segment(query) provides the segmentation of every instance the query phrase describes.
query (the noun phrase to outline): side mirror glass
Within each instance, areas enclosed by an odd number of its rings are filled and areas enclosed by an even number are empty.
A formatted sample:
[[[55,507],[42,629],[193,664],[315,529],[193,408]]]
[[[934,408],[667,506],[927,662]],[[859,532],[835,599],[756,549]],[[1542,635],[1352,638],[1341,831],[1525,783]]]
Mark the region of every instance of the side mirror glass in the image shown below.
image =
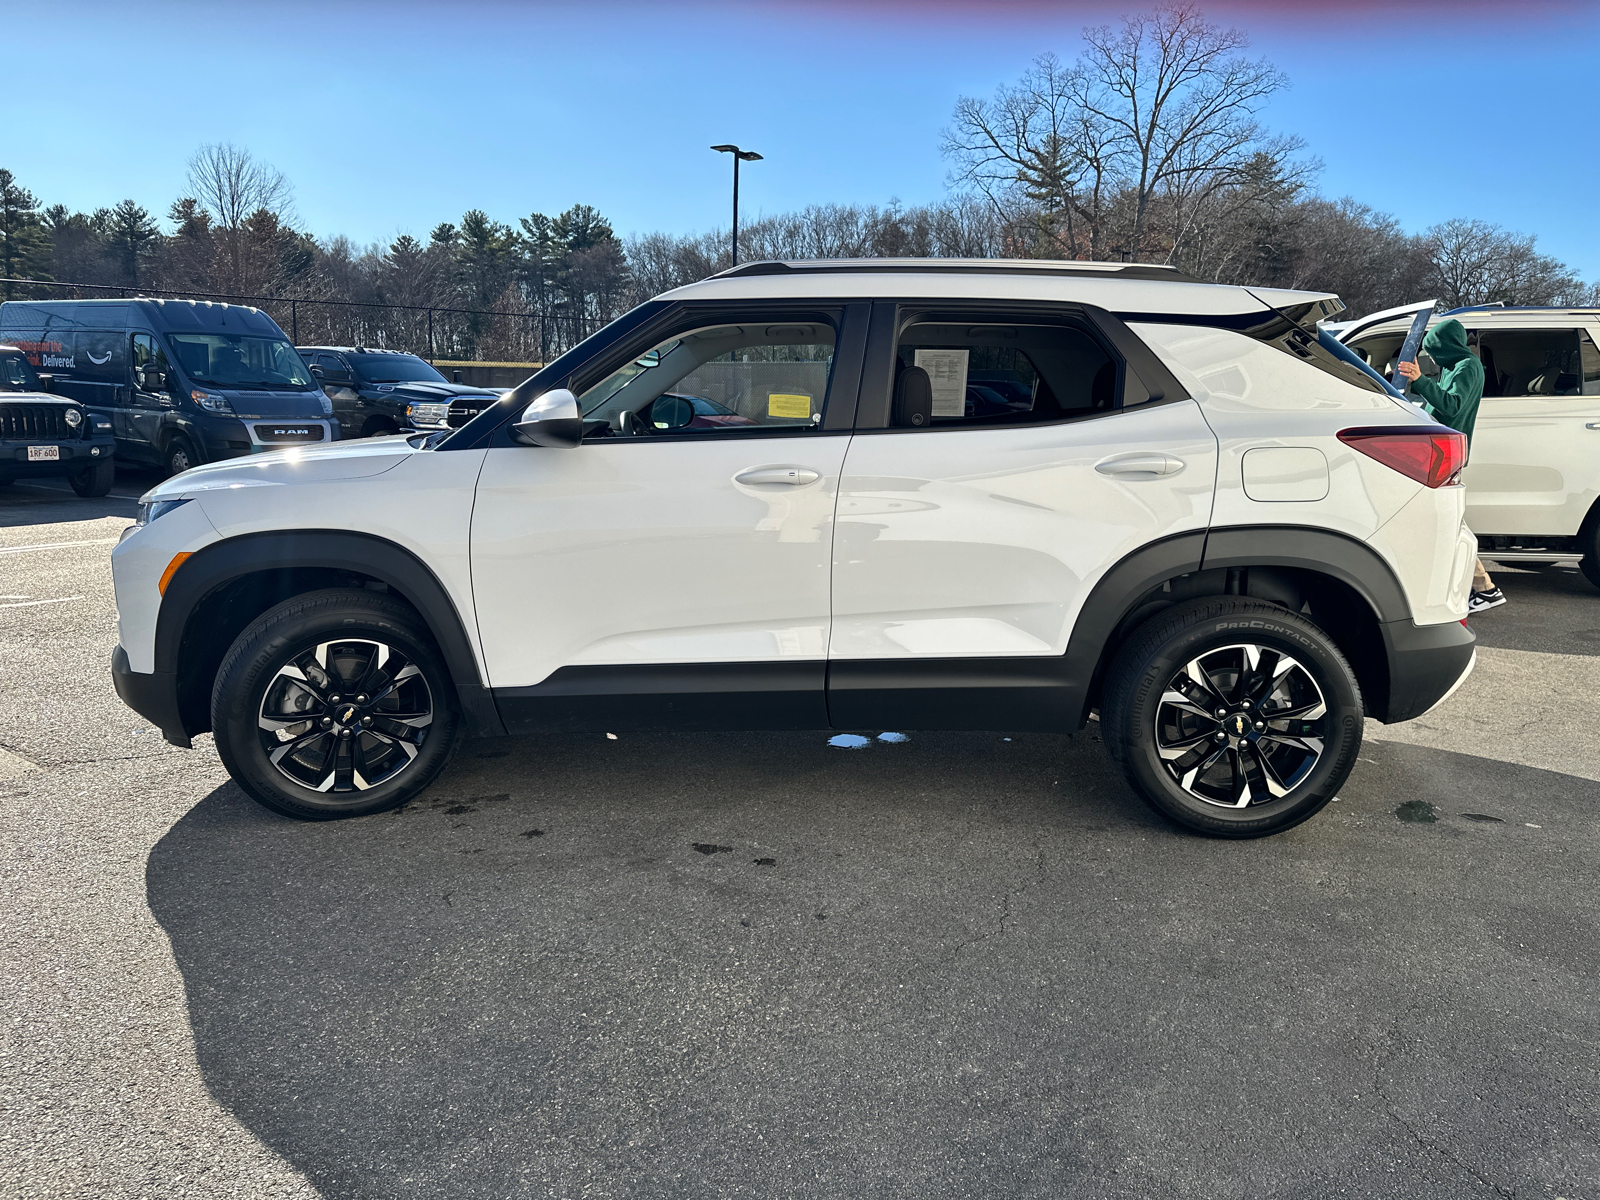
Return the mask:
[[[692,403],[684,397],[671,394],[663,394],[650,407],[650,424],[657,430],[674,430],[687,427],[692,423],[695,413]]]
[[[576,396],[568,389],[556,389],[545,393],[530,403],[512,427],[511,433],[514,440],[527,445],[566,448],[575,448],[581,443],[583,432],[583,421]]]

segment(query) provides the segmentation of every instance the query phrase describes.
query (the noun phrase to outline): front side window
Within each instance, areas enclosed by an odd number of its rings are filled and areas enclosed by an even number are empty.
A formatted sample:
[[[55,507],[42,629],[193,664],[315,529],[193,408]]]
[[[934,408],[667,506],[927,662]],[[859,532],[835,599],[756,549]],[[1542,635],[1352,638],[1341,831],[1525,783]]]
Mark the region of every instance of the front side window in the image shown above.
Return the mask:
[[[0,355],[0,389],[11,391],[40,391],[36,373],[21,352],[7,352]]]
[[[375,384],[425,381],[432,383],[442,383],[447,382],[441,373],[415,355],[405,354],[369,354],[352,355],[352,365],[355,376],[363,382]]]
[[[910,324],[901,334],[897,345],[896,384],[898,390],[908,369],[919,368],[927,374],[931,392],[931,428],[1046,423],[1109,411],[1117,405],[1118,364],[1088,332],[1072,326],[941,321]]]
[[[1583,394],[1583,370],[1579,331],[1571,329],[1478,330],[1469,338],[1469,345],[1476,349],[1484,370],[1484,396],[1491,397],[1571,396]]]
[[[312,386],[307,370],[299,355],[287,340],[247,335],[184,332],[167,334],[176,359],[193,382],[225,388],[258,389],[287,388],[306,389]]]
[[[691,436],[717,433],[762,434],[807,432],[820,429],[834,360],[835,332],[823,322],[783,323],[759,322],[703,327],[664,340],[582,392],[579,398],[588,437]]]
[[[164,388],[169,368],[166,354],[152,334],[133,334],[131,340],[133,374],[136,385],[144,390],[155,391]]]

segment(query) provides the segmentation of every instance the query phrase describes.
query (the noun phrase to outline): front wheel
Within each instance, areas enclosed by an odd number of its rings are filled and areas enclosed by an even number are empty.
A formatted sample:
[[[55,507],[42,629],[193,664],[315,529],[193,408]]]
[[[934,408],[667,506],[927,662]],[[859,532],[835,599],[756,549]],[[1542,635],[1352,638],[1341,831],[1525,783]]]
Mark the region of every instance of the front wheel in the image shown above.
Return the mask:
[[[449,675],[433,642],[412,609],[393,598],[356,589],[331,589],[294,597],[257,618],[237,637],[219,669],[212,695],[212,725],[220,758],[237,783],[260,804],[286,815],[308,819],[328,819],[381,812],[402,805],[427,787],[450,761],[463,728]]]
[[[199,460],[192,446],[186,438],[178,436],[170,442],[165,452],[164,463],[169,476],[179,475],[197,465]]]
[[[1177,823],[1212,836],[1243,838],[1277,833],[1308,819],[1333,799],[1357,760],[1363,729],[1363,708],[1357,679],[1337,645],[1308,618],[1262,601],[1230,597],[1201,601],[1162,613],[1136,631],[1118,654],[1107,677],[1102,714],[1103,741],[1131,784],[1155,810]]]
[[[69,474],[69,482],[77,495],[86,498],[96,498],[106,496],[112,488],[115,478],[115,464],[109,457],[95,462],[87,469]]]
[[[1600,589],[1600,519],[1593,519],[1587,532],[1586,543],[1580,542],[1581,547],[1584,551],[1584,556],[1579,564],[1580,570],[1590,583]]]

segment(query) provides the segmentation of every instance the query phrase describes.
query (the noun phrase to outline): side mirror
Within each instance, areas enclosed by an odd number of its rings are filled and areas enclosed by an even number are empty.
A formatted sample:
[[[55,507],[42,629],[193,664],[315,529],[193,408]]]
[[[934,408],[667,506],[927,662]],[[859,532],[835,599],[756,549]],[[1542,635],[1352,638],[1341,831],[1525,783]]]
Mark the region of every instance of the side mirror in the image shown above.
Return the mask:
[[[576,396],[568,389],[556,389],[545,393],[531,403],[512,427],[511,433],[514,440],[526,445],[567,448],[575,448],[581,443],[583,432],[583,421]]]
[[[311,365],[309,369],[312,375],[321,380],[323,373],[322,368],[317,365]]]
[[[673,430],[687,427],[692,423],[695,413],[692,403],[684,397],[668,393],[657,398],[650,407],[650,423],[657,430]]]
[[[157,391],[164,387],[166,382],[164,373],[153,367],[143,367],[138,370],[137,375],[139,384],[145,391]]]
[[[39,384],[40,390],[47,393],[53,393],[55,390],[55,380],[53,374],[39,374],[37,377]]]

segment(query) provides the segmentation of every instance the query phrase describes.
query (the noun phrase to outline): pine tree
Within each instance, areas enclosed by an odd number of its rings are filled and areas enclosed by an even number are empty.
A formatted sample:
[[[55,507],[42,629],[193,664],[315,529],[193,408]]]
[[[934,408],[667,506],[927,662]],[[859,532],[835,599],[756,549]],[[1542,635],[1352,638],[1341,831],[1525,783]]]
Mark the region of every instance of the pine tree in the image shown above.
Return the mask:
[[[6,279],[21,278],[48,278],[51,247],[48,235],[42,224],[38,201],[32,193],[18,184],[10,171],[0,167],[0,276]],[[0,291],[7,300],[19,295],[20,285],[9,283],[0,284]]]

